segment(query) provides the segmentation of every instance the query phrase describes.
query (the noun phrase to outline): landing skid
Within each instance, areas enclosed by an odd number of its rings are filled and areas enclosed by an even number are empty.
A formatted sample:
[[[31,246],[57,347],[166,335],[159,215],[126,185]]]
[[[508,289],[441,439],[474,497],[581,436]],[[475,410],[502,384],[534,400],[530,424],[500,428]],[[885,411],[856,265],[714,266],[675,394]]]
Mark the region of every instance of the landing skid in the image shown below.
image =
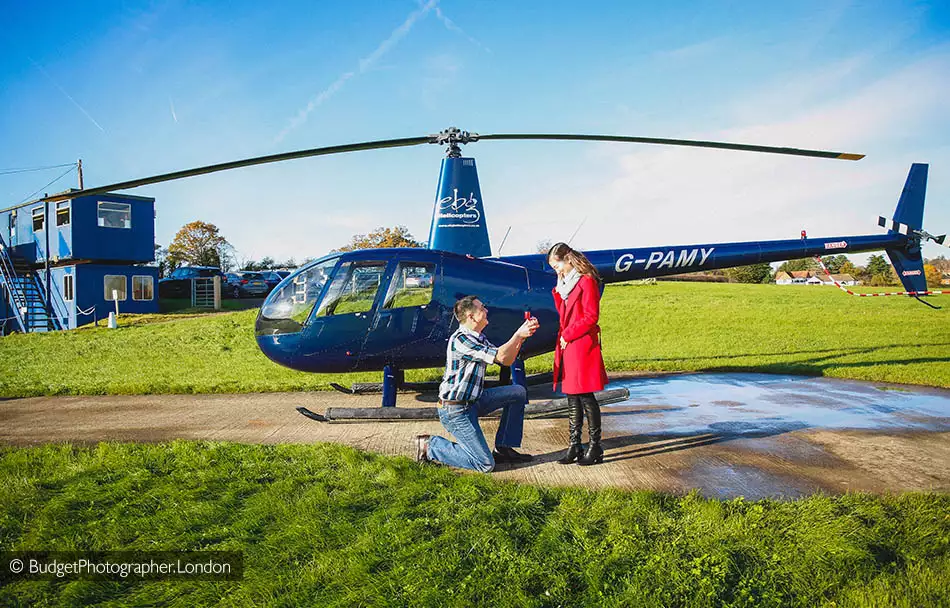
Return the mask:
[[[340,392],[349,395],[376,394],[383,392],[383,383],[355,383],[349,388],[337,383],[330,383],[331,387]],[[399,389],[409,390],[421,392],[433,392],[438,390],[440,382],[405,382],[399,385]],[[529,386],[546,384],[553,382],[553,373],[548,372],[528,376],[526,381]],[[502,378],[498,379],[486,379],[485,386],[490,388],[510,384],[510,380]]]
[[[323,416],[303,407],[296,407],[297,411],[308,418],[319,422],[336,423],[388,422],[428,420],[439,420],[437,407],[376,407],[364,408],[330,407]],[[567,416],[569,407],[567,398],[563,397],[526,405],[524,414],[526,419],[559,418]],[[623,402],[629,398],[629,389],[609,389],[595,393],[594,396],[601,405]],[[497,418],[502,414],[496,411],[487,416]]]

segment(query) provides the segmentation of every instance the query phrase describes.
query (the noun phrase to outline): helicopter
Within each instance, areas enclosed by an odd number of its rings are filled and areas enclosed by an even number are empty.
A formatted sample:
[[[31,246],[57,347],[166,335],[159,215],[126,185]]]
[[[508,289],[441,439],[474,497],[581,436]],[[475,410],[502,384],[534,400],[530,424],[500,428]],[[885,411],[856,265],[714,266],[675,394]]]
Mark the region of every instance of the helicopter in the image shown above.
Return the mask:
[[[383,371],[382,406],[395,406],[396,390],[406,386],[404,370],[443,366],[446,344],[457,323],[452,312],[455,301],[473,293],[491,310],[491,323],[484,332],[493,343],[503,343],[528,315],[536,317],[541,325],[511,368],[501,369],[501,382],[527,383],[523,359],[554,351],[557,335],[557,314],[550,294],[557,280],[542,254],[492,257],[484,206],[474,158],[463,157],[460,146],[486,140],[568,140],[673,145],[856,161],[864,155],[848,153],[723,142],[607,135],[548,134],[477,134],[451,127],[433,135],[324,147],[239,160],[50,196],[42,199],[53,202],[248,166],[339,153],[430,144],[446,146],[437,187],[427,248],[389,248],[333,253],[312,261],[283,279],[262,304],[255,325],[255,337],[260,350],[275,363],[300,371],[323,373]],[[887,234],[794,239],[596,250],[584,252],[603,278],[603,284],[822,255],[885,250],[909,296],[927,295],[920,244],[929,239],[942,245],[946,236],[934,236],[922,229],[928,165],[916,163],[911,168],[891,221],[881,218]]]

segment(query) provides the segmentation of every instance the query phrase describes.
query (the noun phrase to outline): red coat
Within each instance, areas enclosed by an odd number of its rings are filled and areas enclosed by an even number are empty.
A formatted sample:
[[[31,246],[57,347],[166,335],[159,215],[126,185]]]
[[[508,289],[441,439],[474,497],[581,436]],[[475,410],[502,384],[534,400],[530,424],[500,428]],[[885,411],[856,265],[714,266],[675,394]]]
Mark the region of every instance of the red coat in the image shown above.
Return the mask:
[[[566,302],[556,290],[552,290],[555,305],[559,314],[559,332],[554,361],[554,388],[560,380],[562,392],[569,394],[578,394],[602,391],[608,380],[603,361],[600,342],[599,313],[600,292],[597,281],[584,274],[571,292]],[[568,344],[563,350],[559,344],[562,336]]]

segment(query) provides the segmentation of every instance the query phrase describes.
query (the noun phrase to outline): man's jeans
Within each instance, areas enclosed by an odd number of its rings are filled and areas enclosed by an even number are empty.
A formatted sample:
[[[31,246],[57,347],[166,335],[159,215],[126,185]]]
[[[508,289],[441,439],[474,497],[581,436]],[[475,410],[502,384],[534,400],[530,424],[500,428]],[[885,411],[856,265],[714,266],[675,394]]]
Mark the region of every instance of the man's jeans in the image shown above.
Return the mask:
[[[520,447],[523,433],[524,408],[526,401],[526,389],[519,385],[507,385],[484,390],[478,400],[469,406],[451,405],[437,408],[442,425],[457,439],[458,443],[454,443],[440,436],[433,436],[429,441],[428,454],[430,459],[450,466],[486,472],[491,472],[496,464],[478,422],[478,418],[503,407],[503,411],[495,439],[495,447]]]

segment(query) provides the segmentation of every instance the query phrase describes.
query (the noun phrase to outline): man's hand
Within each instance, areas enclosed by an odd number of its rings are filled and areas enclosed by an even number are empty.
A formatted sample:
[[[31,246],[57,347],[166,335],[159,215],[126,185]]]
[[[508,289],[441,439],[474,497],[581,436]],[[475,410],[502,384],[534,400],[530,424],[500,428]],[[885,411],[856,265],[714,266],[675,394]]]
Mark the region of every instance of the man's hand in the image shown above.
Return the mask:
[[[514,333],[509,341],[503,345],[499,347],[495,362],[505,366],[509,366],[514,362],[523,343],[526,339],[535,333],[539,326],[539,321],[533,317],[524,322]]]
[[[568,343],[561,335],[560,340],[560,345],[562,349],[567,348],[565,347],[569,344]]]
[[[515,333],[515,336],[522,339],[526,339],[533,335],[537,330],[539,326],[539,321],[533,317],[524,322]]]

